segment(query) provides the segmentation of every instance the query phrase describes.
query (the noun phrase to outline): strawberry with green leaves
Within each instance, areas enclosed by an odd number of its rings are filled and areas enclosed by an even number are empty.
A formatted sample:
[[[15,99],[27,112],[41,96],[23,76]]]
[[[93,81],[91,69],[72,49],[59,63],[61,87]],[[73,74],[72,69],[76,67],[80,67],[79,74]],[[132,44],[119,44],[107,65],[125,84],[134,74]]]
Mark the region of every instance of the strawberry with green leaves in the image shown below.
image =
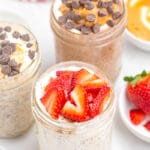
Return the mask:
[[[150,73],[148,73],[145,71],[141,72],[143,73],[137,75],[133,77],[132,76],[128,77],[125,77],[124,80],[128,82],[127,89],[127,91],[126,89],[128,99],[136,106],[144,112],[149,115],[150,115]]]

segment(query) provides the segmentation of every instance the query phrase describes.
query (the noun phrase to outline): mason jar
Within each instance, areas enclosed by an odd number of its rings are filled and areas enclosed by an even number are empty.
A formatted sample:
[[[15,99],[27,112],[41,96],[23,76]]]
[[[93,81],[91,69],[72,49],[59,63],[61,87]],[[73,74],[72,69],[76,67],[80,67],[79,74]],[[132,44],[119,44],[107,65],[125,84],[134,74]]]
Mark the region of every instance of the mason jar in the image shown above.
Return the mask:
[[[44,84],[40,81],[47,82],[44,80],[46,76],[55,71],[59,70],[70,67],[77,67],[81,68],[84,67],[88,69],[93,71],[95,74],[103,79],[110,85],[110,83],[102,71],[94,66],[86,63],[73,61],[69,61],[71,62],[66,62],[58,64],[48,69],[37,81],[33,89],[32,96],[32,108],[37,127],[37,134],[39,142],[40,148],[40,150],[49,150],[47,149],[58,150],[60,149],[65,150],[110,150],[111,148],[111,143],[112,127],[115,110],[116,104],[115,98],[113,92],[111,92],[109,99],[108,97],[108,102],[103,112],[94,118],[88,121],[78,123],[78,122],[63,122],[56,120],[53,119],[46,113],[45,112],[40,105],[39,100],[37,94],[39,93],[38,88],[35,86]]]
[[[32,62],[26,69],[14,76],[9,76],[5,78],[5,77],[0,79],[0,137],[15,137],[21,135],[29,129],[34,121],[31,109],[31,91],[32,85],[37,77],[39,70],[41,62],[41,55],[37,42],[35,42],[36,57],[35,58]],[[12,26],[16,26],[19,28],[23,29],[36,41],[32,33],[27,29],[24,26],[13,23],[4,23],[4,24]]]
[[[64,61],[75,60],[87,62],[97,66],[98,67],[104,71],[110,80],[114,82],[118,75],[121,67],[122,49],[122,38],[126,23],[126,13],[125,9],[124,2],[123,0],[119,0],[122,11],[122,15],[119,19],[118,23],[113,27],[111,27],[108,29],[95,34],[88,34],[88,35],[76,33],[66,29],[58,23],[58,18],[56,18],[55,13],[58,11],[54,11],[55,3],[59,3],[57,2],[61,0],[54,0],[52,6],[50,16],[50,22],[54,35],[55,46],[56,62],[60,62]]]

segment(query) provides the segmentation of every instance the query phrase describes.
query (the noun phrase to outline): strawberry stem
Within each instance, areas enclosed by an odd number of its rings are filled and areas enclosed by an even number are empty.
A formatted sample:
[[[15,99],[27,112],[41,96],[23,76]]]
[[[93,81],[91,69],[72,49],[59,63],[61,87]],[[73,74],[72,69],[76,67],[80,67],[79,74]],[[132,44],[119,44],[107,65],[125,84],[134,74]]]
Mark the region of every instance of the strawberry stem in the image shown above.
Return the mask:
[[[134,86],[140,79],[148,75],[148,73],[144,70],[139,74],[138,74],[135,76],[126,76],[124,77],[124,81],[126,81],[132,85]]]

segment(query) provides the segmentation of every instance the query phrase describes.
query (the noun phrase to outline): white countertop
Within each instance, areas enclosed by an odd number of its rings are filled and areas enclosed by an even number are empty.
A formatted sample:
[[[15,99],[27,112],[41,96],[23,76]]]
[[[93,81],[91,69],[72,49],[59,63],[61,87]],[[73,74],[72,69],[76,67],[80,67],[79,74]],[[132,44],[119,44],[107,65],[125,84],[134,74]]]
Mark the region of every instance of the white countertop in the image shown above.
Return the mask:
[[[29,3],[20,3],[16,2],[13,0],[0,0],[0,20],[3,19],[7,20],[6,19],[1,17],[1,10],[8,10],[14,12],[16,12],[18,15],[23,16],[26,21],[26,23],[31,29],[37,38],[40,48],[42,51],[42,60],[43,58],[42,71],[43,71],[48,67],[55,63],[54,50],[54,45],[52,33],[49,26],[49,15],[50,3],[43,4]],[[142,51],[130,44],[125,37],[125,40],[123,48],[122,48],[124,53],[123,57],[122,68],[120,75],[118,78],[116,85],[116,92],[117,96],[119,95],[120,91],[123,87],[122,85],[123,83],[123,79],[122,81],[123,76],[133,73],[137,72],[141,72],[141,70],[145,69],[150,70],[150,53]],[[129,132],[129,130],[125,127],[120,118],[118,111],[117,110],[116,114],[113,131],[112,142],[112,150],[150,150],[150,144],[143,142]],[[38,144],[36,136],[35,128],[33,126],[32,129],[27,133],[23,136],[19,137],[15,139],[0,139],[0,150],[38,150]]]

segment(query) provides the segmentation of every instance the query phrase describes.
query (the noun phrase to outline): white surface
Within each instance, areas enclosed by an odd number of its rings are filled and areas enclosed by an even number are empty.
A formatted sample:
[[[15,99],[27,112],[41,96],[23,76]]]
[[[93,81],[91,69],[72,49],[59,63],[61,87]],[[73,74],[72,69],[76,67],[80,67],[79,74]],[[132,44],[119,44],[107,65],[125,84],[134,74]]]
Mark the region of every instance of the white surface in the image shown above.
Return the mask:
[[[131,109],[135,109],[136,108],[128,99],[126,95],[126,90],[127,84],[125,83],[122,90],[121,91],[118,101],[119,113],[121,117],[122,120],[128,129],[135,135],[142,140],[150,143],[150,133],[144,126],[144,124],[148,121],[150,121],[150,116],[146,116],[145,118],[140,125],[135,126],[135,125],[131,123],[129,115],[129,113]]]
[[[23,15],[25,20],[27,20],[28,23],[33,32],[37,38],[42,52],[43,63],[42,66],[42,71],[43,71],[48,67],[55,63],[54,50],[53,44],[54,45],[53,39],[51,31],[49,27],[49,13],[50,5],[49,3],[45,4],[37,4],[17,3],[13,0],[8,0],[11,1],[5,0],[0,0],[0,10],[3,9],[8,9],[16,12],[17,11],[19,15]],[[144,69],[150,70],[150,53],[142,51],[132,45],[125,40],[125,43],[123,48],[124,54],[121,72],[116,84],[116,94],[119,95],[120,91],[123,87],[123,82],[122,80],[123,76],[133,73],[132,74],[139,72]],[[121,120],[117,110],[116,114],[113,132],[112,143],[112,150],[150,150],[150,144],[144,142],[140,140],[132,134],[129,131],[124,125]],[[38,150],[38,145],[36,137],[35,129],[33,127],[28,133],[23,136],[20,137],[15,139],[5,140],[0,140],[0,144],[0,150]],[[1,147],[3,147],[6,149],[2,149]]]

